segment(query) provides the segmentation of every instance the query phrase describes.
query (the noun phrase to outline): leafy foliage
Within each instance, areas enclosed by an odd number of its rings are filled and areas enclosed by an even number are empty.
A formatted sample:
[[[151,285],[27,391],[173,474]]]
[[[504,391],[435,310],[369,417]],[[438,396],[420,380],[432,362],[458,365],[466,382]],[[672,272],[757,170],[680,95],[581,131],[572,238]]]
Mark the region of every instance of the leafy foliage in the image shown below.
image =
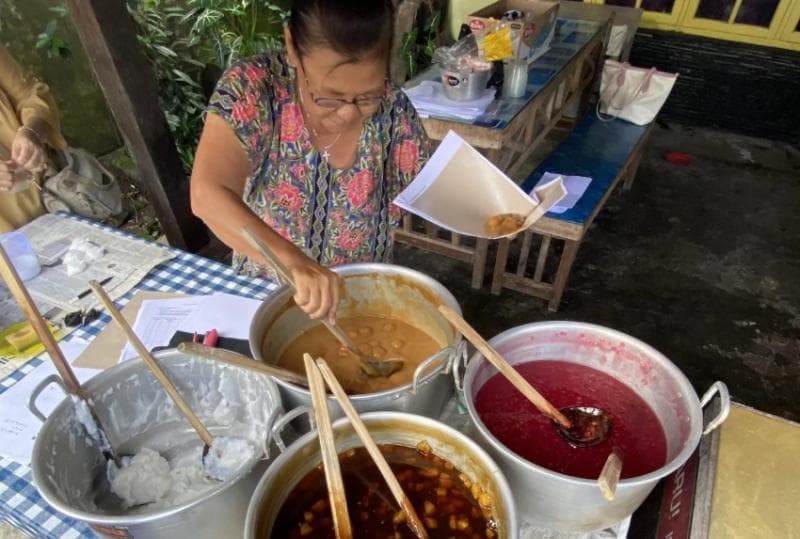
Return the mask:
[[[152,64],[156,75],[162,108],[174,137],[183,164],[188,173],[191,169],[194,153],[203,123],[202,115],[212,84],[223,70],[240,59],[281,45],[281,26],[288,16],[288,10],[268,0],[141,0],[134,6],[128,7],[137,25],[139,40]]]
[[[418,72],[431,64],[442,20],[441,18],[442,10],[437,8],[430,9],[428,4],[424,3],[420,6],[414,26],[402,37],[401,53],[406,66],[408,79],[414,77]]]
[[[65,5],[61,4],[59,5],[50,7],[48,10],[55,14],[55,18],[49,21],[44,31],[37,36],[37,41],[35,47],[38,49],[45,49],[49,58],[60,58],[68,61],[71,57],[71,51],[65,41],[58,33],[60,21],[67,13],[67,9]]]

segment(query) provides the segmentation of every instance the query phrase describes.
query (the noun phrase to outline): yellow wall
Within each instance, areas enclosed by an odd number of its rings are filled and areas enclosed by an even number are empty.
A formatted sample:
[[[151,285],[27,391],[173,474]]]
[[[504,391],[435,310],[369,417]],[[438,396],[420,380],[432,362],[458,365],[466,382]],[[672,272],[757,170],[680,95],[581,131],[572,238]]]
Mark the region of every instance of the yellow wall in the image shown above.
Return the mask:
[[[694,15],[701,0],[675,0],[673,11],[667,14],[644,11],[640,27],[681,32],[690,34],[773,47],[800,50],[800,32],[795,31],[800,17],[800,0],[781,0],[769,28],[696,18]],[[448,5],[447,22],[453,37],[457,36],[460,26],[466,19],[469,14],[492,3],[492,0],[449,0]],[[582,0],[588,3],[603,4],[605,0]],[[637,8],[641,6],[642,0],[635,0]],[[738,1],[735,10],[739,9],[742,1]]]
[[[477,11],[493,3],[493,0],[450,0],[447,4],[447,24],[453,38],[455,39],[458,35],[461,24],[466,22],[468,15]]]

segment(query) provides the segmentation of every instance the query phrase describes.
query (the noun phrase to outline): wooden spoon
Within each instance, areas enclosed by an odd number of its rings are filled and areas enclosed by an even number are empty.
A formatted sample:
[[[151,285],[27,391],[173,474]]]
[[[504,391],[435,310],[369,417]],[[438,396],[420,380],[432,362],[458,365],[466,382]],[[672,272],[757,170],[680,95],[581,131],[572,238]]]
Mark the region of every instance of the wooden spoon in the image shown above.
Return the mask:
[[[598,485],[605,498],[610,501],[614,499],[618,483],[620,478],[623,461],[623,455],[619,448],[614,447],[608,457],[604,465],[598,478]]]
[[[441,305],[437,308],[453,326],[482,353],[484,357],[524,395],[538,410],[553,421],[560,435],[574,447],[588,447],[599,444],[606,440],[610,433],[611,419],[605,411],[596,407],[573,406],[557,409],[550,403],[495,350],[455,311],[446,305]]]
[[[293,384],[309,387],[308,379],[302,375],[286,369],[258,361],[236,352],[230,350],[219,348],[214,348],[197,343],[183,342],[178,345],[177,350],[186,354],[199,356],[223,362],[232,365],[249,369],[263,373]]]
[[[334,527],[337,539],[352,539],[352,531],[338,455],[335,445],[334,435],[330,419],[324,381],[317,365],[309,354],[304,354],[304,362],[311,395],[314,414],[316,422],[323,462],[323,466],[332,510]]]
[[[359,359],[362,371],[369,377],[386,377],[401,369],[404,365],[404,361],[397,359],[378,360],[364,356],[359,352],[356,345],[340,327],[325,320],[320,320],[331,333],[354,355]],[[291,272],[283,264],[272,252],[266,244],[246,226],[242,231],[243,236],[276,271],[281,279],[294,289],[296,288]]]
[[[445,305],[441,305],[437,308],[453,326],[482,353],[485,358],[523,394],[539,411],[563,427],[568,428],[572,426],[569,420],[554,406],[548,401],[495,350],[452,308]]]
[[[369,432],[333,372],[323,358],[317,358],[316,363],[326,383],[335,397],[382,475],[400,508],[405,514],[407,523],[412,532],[420,539],[425,539],[429,537],[413,506],[379,448],[372,438]]]
[[[115,306],[102,287],[97,281],[92,280],[89,284],[90,287],[115,321],[125,334],[138,353],[140,357],[173,401],[180,412],[190,424],[204,443],[203,454],[203,463],[213,442],[213,438],[211,434],[180,394],[168,375],[143,344],[129,323]]]
[[[70,394],[77,398],[89,413],[90,418],[82,418],[81,423],[92,421],[93,424],[84,424],[87,434],[93,439],[107,461],[113,461],[119,468],[120,462],[101,423],[91,405],[69,363],[63,355],[48,327],[46,320],[43,318],[4,250],[0,245],[0,274],[40,340]]]

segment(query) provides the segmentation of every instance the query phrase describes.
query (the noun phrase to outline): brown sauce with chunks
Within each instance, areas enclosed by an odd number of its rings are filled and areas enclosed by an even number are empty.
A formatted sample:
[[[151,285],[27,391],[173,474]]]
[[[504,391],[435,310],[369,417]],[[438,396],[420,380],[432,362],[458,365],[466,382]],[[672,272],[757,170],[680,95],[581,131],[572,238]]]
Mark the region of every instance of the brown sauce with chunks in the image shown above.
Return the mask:
[[[480,485],[460,473],[449,461],[433,455],[427,443],[423,442],[416,449],[397,445],[380,445],[380,448],[409,498],[431,539],[446,538],[495,538],[497,534],[493,520],[490,515],[491,501]],[[404,521],[404,516],[366,450],[360,447],[340,453],[339,457],[354,537],[367,539],[378,538],[403,539],[416,537]],[[331,539],[335,537],[324,472],[321,464],[303,478],[291,492],[280,510],[273,527],[272,537],[295,539]]]
[[[361,371],[358,360],[321,324],[313,327],[296,338],[282,353],[278,363],[281,367],[305,375],[303,354],[308,353],[313,357],[324,358],[346,391],[352,394],[373,393],[408,384],[412,381],[414,372],[418,365],[441,348],[428,334],[402,321],[375,316],[358,316],[338,319],[337,323],[357,345],[361,354],[371,358],[380,359],[396,358],[404,361],[403,368],[388,377],[367,378]]]

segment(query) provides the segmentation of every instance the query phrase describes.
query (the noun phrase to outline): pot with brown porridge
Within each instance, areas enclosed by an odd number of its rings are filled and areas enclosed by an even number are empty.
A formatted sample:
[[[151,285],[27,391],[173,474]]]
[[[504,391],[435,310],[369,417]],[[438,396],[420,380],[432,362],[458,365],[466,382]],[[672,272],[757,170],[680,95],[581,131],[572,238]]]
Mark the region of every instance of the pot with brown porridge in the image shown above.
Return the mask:
[[[348,393],[358,412],[385,410],[407,412],[436,417],[451,394],[450,365],[457,355],[465,353],[465,345],[461,337],[436,309],[438,305],[445,304],[460,312],[460,307],[450,292],[435,280],[419,272],[396,265],[371,263],[340,266],[333,270],[341,277],[343,288],[336,321],[354,340],[363,354],[380,359],[397,358],[404,360],[404,368],[386,378],[370,378],[362,373],[357,362],[319,322],[311,320],[293,303],[291,290],[287,287],[280,288],[264,302],[254,317],[250,333],[251,353],[258,360],[274,364],[304,374],[302,355],[305,351],[315,357],[325,358]],[[281,380],[277,380],[286,409],[311,404],[310,395],[307,389]],[[341,417],[342,413],[334,398],[328,397],[332,417]]]

